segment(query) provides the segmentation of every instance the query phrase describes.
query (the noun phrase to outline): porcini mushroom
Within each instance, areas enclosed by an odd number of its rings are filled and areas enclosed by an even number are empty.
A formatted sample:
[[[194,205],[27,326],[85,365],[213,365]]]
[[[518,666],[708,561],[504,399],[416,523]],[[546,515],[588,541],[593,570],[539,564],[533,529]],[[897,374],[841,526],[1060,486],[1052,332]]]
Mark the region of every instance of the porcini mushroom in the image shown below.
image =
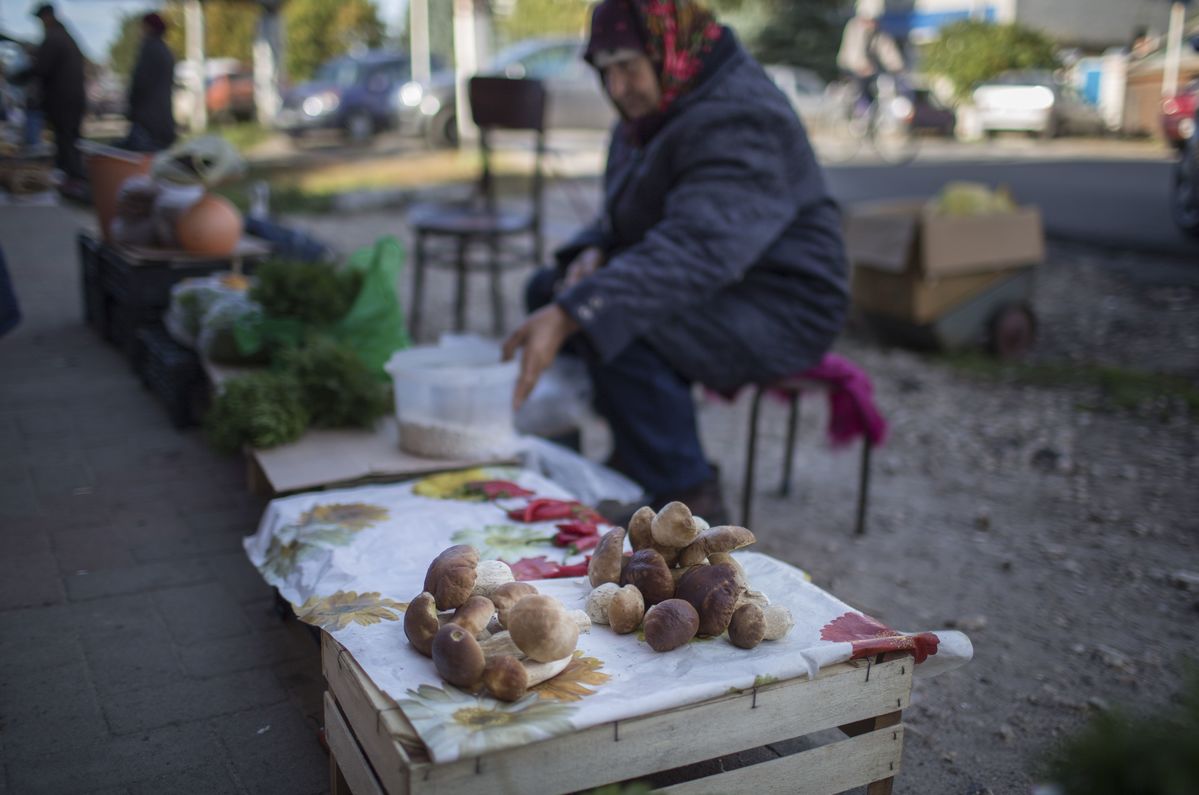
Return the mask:
[[[572,653],[576,646],[579,632],[578,626],[560,603],[551,597],[539,594],[523,597],[509,610],[507,624],[512,640],[525,655],[536,661],[548,662],[562,658]]]
[[[609,605],[615,593],[620,590],[620,586],[614,582],[605,582],[594,588],[588,596],[585,609],[588,617],[595,623],[608,625],[608,615]]]
[[[486,662],[483,652],[478,642],[468,630],[455,624],[447,624],[440,629],[434,638],[432,645],[432,658],[438,672],[448,683],[465,688],[473,688],[481,678]]]
[[[688,566],[701,563],[713,553],[730,552],[753,544],[756,540],[752,532],[745,528],[731,525],[723,525],[710,528],[702,533],[681,551],[678,562],[680,566]]]
[[[685,548],[694,541],[699,532],[693,520],[691,511],[685,504],[676,501],[667,504],[655,515],[651,523],[651,532],[654,542],[659,545],[676,548]]]
[[[702,636],[716,636],[725,632],[742,592],[736,581],[736,572],[730,564],[698,566],[690,570],[679,581],[676,593],[678,597],[687,600],[696,610],[700,621],[698,634]]]
[[[604,583],[619,583],[621,573],[625,533],[624,529],[617,527],[604,534],[600,539],[588,564],[588,575],[591,586],[595,588]]]
[[[529,689],[561,673],[569,664],[574,655],[550,662],[538,662],[519,659],[510,655],[501,655],[487,660],[482,676],[482,682],[491,695],[500,700],[509,702],[518,700],[526,694]]]
[[[489,659],[495,656],[506,654],[520,658],[524,658],[525,654],[516,644],[508,631],[501,631],[481,641],[480,645],[484,652],[485,657]],[[585,612],[578,610],[565,611],[567,616],[574,624],[580,633],[588,632],[592,622]]]
[[[514,582],[515,578],[509,565],[501,560],[482,560],[476,567],[476,580],[472,595],[482,596],[490,599],[496,588],[506,583]]]
[[[429,592],[423,592],[410,601],[404,615],[404,628],[405,634],[411,645],[419,652],[425,656],[431,656],[432,643],[435,636],[442,626],[437,611],[434,597]]]
[[[751,649],[757,646],[764,638],[766,626],[762,609],[753,603],[746,603],[737,608],[733,614],[728,627],[729,640],[736,646],[746,649]]]
[[[774,604],[763,609],[764,620],[765,624],[764,639],[770,641],[778,640],[786,636],[794,625],[794,620],[789,610],[785,606]]]
[[[494,591],[491,598],[497,610],[500,627],[507,627],[507,613],[513,605],[524,597],[538,593],[537,587],[525,582],[513,582],[498,586]]]
[[[664,652],[672,650],[688,642],[696,635],[700,620],[696,610],[690,603],[682,599],[672,598],[655,605],[645,614],[644,622],[645,640],[656,652]]]
[[[675,584],[669,566],[660,553],[653,549],[643,549],[634,553],[622,575],[622,584],[631,584],[637,587],[643,596],[647,607],[670,598],[675,595]]]
[[[633,551],[637,551],[641,549],[650,548],[653,542],[651,525],[656,512],[649,506],[643,506],[636,511],[630,519],[628,525],[628,535]]]
[[[727,563],[733,567],[736,573],[738,586],[746,590],[749,588],[747,576],[741,564],[728,552],[713,552],[707,555],[707,559],[709,564]]]
[[[613,631],[619,634],[627,634],[633,632],[641,625],[645,610],[645,603],[642,594],[635,585],[625,585],[617,590],[610,600],[608,607],[607,622],[611,627]]]
[[[461,626],[477,638],[486,628],[495,612],[495,608],[491,600],[484,597],[475,595],[471,597],[456,610],[449,622]]]
[[[424,590],[430,593],[434,596],[438,609],[443,610],[457,609],[472,595],[477,577],[476,570],[479,560],[477,551],[469,545],[456,545],[448,548],[438,555],[429,566],[424,583]]]

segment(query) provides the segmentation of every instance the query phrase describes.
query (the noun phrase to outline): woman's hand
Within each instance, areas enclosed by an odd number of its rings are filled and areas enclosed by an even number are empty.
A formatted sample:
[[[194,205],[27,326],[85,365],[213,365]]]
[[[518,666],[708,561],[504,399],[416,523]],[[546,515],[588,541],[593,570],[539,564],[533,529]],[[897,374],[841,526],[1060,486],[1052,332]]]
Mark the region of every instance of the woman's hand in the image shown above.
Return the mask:
[[[534,387],[545,369],[551,364],[567,338],[578,329],[578,323],[559,306],[551,303],[532,314],[508,337],[503,346],[503,361],[511,360],[518,349],[522,350],[520,370],[513,397],[513,407],[518,410]]]
[[[605,261],[605,256],[602,250],[596,247],[588,247],[578,254],[572,262],[568,265],[565,275],[558,288],[559,291],[573,286],[602,267]]]

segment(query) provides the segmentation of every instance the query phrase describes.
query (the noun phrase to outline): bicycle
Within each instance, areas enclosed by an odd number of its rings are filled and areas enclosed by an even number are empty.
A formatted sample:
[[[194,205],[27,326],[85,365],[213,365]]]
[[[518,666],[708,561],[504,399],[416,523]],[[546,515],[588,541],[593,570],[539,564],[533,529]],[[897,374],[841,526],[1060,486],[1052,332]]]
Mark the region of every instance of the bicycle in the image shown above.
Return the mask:
[[[883,74],[877,79],[874,99],[863,95],[855,81],[845,80],[831,85],[826,96],[827,107],[820,134],[816,135],[817,151],[827,163],[844,163],[856,156],[868,140],[880,159],[888,163],[899,165],[911,162],[918,154],[919,140],[913,128],[915,108],[911,93],[898,77]]]

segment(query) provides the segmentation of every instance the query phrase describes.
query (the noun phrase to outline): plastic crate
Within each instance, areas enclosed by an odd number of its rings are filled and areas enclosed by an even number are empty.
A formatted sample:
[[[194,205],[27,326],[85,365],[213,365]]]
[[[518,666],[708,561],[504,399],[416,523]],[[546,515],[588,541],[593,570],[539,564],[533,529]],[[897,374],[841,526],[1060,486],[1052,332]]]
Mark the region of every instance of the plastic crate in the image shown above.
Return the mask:
[[[85,323],[106,338],[109,332],[108,326],[107,305],[102,285],[102,259],[100,253],[101,243],[87,231],[81,231],[77,236],[77,241],[80,270],[83,315]]]
[[[198,424],[203,412],[207,394],[205,378],[199,358],[195,352],[176,343],[160,325],[145,325],[137,329],[131,359],[143,385],[153,393],[165,407],[172,423],[178,429]]]

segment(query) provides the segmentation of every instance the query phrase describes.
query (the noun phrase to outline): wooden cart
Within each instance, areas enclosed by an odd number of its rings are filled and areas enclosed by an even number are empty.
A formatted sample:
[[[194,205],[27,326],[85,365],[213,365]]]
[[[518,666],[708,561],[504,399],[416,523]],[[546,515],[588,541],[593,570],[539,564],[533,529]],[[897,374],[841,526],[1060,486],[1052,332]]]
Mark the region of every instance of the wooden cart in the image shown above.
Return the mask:
[[[322,631],[322,665],[328,688],[324,698],[326,735],[331,754],[331,790],[335,793],[413,795],[420,793],[566,793],[650,777],[664,771],[673,771],[655,792],[684,793],[835,793],[866,785],[869,795],[886,795],[899,771],[903,740],[902,711],[909,704],[914,660],[906,655],[840,664],[821,670],[814,680],[801,677],[731,693],[700,703],[596,726],[542,742],[449,763],[435,764],[395,702],[375,686],[349,652],[328,634]],[[696,763],[837,729],[848,735],[804,750],[731,770]]]

